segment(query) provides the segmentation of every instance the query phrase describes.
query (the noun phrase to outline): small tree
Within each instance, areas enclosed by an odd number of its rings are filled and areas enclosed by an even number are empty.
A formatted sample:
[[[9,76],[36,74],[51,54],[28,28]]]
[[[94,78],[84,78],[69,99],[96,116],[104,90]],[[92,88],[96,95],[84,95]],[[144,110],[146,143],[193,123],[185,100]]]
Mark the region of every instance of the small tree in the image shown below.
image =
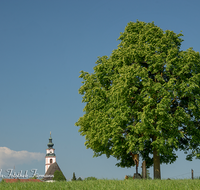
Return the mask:
[[[66,181],[66,179],[62,172],[58,170],[57,169],[54,173],[54,175],[53,180],[58,181]]]
[[[76,181],[75,171],[74,173],[73,171],[73,179],[72,177],[71,181]]]

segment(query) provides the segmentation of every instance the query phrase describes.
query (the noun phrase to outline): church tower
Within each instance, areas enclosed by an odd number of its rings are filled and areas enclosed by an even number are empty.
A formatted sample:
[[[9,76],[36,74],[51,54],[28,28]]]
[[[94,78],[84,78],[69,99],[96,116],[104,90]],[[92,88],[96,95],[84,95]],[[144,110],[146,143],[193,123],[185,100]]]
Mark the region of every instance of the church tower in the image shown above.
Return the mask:
[[[56,162],[56,160],[55,149],[53,148],[54,144],[52,143],[51,132],[50,133],[49,143],[47,144],[48,148],[46,150],[45,165],[45,173],[46,173],[50,165]]]

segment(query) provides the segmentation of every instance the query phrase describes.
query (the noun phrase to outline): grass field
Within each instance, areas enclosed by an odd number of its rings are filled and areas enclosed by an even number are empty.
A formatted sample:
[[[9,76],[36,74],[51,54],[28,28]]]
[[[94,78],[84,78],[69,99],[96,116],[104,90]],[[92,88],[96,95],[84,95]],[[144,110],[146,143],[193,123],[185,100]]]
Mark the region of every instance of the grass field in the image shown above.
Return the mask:
[[[200,180],[196,179],[194,180],[186,179],[184,180],[106,180],[76,181],[70,182],[72,181],[64,182],[54,182],[50,183],[44,182],[35,183],[31,182],[21,183],[22,182],[12,183],[0,183],[0,189],[19,190],[29,189],[32,190],[47,190],[51,189],[60,190],[64,189],[75,190],[103,190],[107,189],[112,190],[126,190],[130,189],[137,190],[155,190],[159,189],[166,190],[174,190],[178,189],[183,190],[195,190],[200,189]]]

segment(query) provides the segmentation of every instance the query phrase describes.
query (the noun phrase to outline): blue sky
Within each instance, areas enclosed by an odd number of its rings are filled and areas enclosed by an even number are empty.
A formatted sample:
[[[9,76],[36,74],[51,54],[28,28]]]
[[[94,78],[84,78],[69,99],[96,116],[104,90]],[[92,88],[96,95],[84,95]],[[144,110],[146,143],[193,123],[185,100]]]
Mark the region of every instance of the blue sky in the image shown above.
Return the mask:
[[[44,174],[44,160],[50,131],[51,131],[58,164],[68,180],[72,178],[73,171],[77,177],[84,177],[94,176],[98,178],[123,179],[125,175],[133,175],[135,168],[119,168],[114,165],[118,162],[113,158],[108,159],[104,156],[93,158],[93,151],[85,148],[84,144],[85,140],[78,132],[78,128],[74,125],[83,114],[84,105],[81,97],[78,93],[81,83],[79,76],[81,70],[92,73],[98,56],[110,55],[120,42],[116,41],[128,22],[137,20],[147,22],[153,22],[164,30],[172,30],[177,33],[182,32],[184,41],[180,49],[185,50],[192,46],[196,52],[200,50],[199,35],[200,27],[199,22],[200,14],[199,9],[200,1],[172,0],[165,1],[159,0],[143,0],[139,1],[129,0],[103,0],[99,1],[93,0],[76,0],[72,1],[66,0],[55,1],[51,0],[36,0],[32,1],[10,0],[8,1],[0,1],[0,89],[0,169],[4,170],[15,166],[15,171],[37,169],[39,174]],[[186,161],[184,153],[178,152],[179,157],[176,162],[170,165],[161,165],[161,178],[190,178],[191,169],[194,169],[194,176],[200,176],[200,160]],[[151,178],[153,175],[153,168],[149,168]],[[138,171],[141,172],[141,166]]]

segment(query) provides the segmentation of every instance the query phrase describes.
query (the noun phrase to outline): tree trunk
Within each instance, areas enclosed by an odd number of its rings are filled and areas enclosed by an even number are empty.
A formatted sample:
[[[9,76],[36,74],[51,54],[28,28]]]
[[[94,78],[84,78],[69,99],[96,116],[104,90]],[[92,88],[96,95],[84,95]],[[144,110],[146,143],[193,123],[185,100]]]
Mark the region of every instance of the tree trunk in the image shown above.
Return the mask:
[[[153,157],[154,171],[154,179],[161,179],[160,170],[160,155],[158,153],[156,148],[154,148],[153,151]],[[154,141],[158,138],[155,136],[153,136],[152,139]]]
[[[153,157],[154,171],[154,179],[161,179],[160,170],[160,156],[158,154],[157,149],[154,149],[153,152]]]

